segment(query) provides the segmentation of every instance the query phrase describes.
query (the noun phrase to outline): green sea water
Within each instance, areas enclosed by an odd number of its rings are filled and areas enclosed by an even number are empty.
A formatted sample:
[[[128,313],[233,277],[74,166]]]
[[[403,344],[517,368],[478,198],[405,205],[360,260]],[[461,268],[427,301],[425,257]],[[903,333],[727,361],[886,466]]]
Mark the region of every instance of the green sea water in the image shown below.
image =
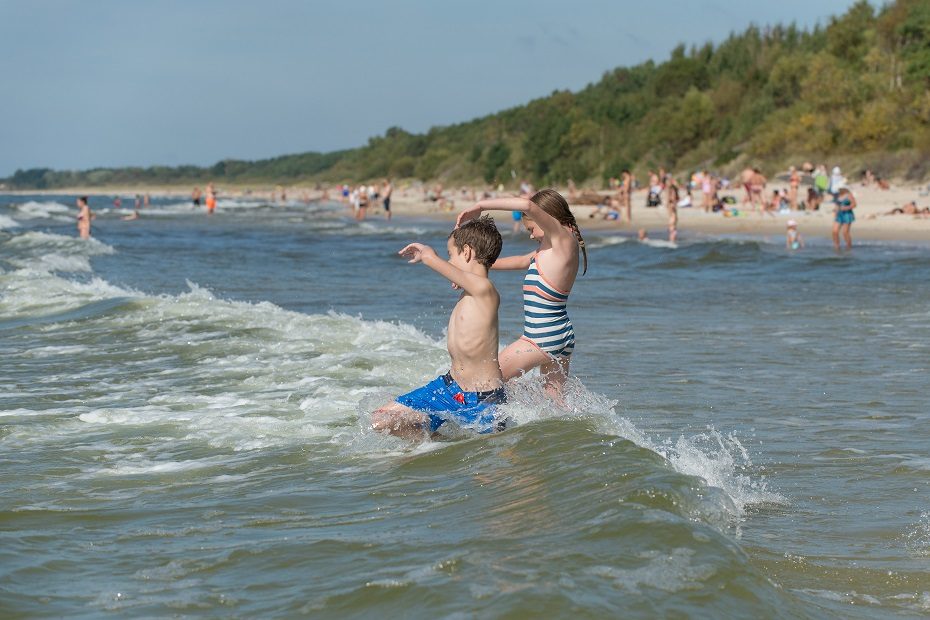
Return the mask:
[[[161,197],[138,221],[122,221],[105,198],[95,198],[94,241],[76,240],[71,199],[0,195],[0,615],[7,617],[642,617],[746,618],[919,617],[930,612],[930,532],[927,371],[930,366],[930,254],[925,246],[865,245],[840,256],[815,239],[804,252],[785,252],[782,239],[684,237],[678,246],[639,243],[610,233],[587,234],[591,268],[575,285],[569,305],[578,340],[564,407],[545,399],[533,375],[512,384],[503,412],[517,423],[492,437],[468,434],[415,446],[367,430],[373,408],[447,370],[444,329],[456,296],[440,277],[395,255],[410,240],[443,246],[446,224],[423,220],[353,222],[338,204],[267,206],[258,202],[222,201],[215,217]],[[503,345],[521,333],[520,274],[497,273]],[[505,252],[528,252],[533,243],[524,236],[505,237]]]

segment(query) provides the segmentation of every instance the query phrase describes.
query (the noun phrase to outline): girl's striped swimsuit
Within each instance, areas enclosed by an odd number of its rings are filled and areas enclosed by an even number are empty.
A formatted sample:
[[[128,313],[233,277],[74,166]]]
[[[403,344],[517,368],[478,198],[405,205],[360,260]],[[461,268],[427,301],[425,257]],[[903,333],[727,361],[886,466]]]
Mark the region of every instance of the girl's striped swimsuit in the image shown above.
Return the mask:
[[[535,254],[524,279],[523,289],[524,309],[524,331],[522,337],[541,350],[553,356],[570,357],[574,348],[575,338],[572,324],[567,312],[568,293],[560,291],[547,282],[538,269]]]

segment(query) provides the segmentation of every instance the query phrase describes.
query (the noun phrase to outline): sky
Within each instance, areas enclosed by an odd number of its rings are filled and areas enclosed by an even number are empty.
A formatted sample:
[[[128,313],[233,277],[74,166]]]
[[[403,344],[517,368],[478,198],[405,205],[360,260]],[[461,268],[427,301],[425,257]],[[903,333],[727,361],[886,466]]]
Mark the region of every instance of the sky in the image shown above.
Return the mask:
[[[26,168],[85,169],[92,167],[209,164],[228,158],[253,160],[291,153],[358,147],[393,125],[415,132],[483,116],[564,89],[577,90],[600,79],[605,71],[650,60],[665,61],[675,46],[719,42],[753,24],[823,25],[849,8],[854,0],[392,0],[0,0],[0,178]]]

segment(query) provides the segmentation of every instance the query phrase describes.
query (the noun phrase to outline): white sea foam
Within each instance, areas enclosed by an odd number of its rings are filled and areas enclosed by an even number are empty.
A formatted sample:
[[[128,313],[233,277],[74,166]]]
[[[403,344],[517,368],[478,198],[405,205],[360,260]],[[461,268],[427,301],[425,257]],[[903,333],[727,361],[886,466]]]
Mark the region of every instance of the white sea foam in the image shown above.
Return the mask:
[[[525,424],[541,419],[564,416],[585,418],[593,421],[603,433],[619,436],[662,456],[676,472],[700,478],[710,487],[722,491],[723,496],[716,498],[720,508],[733,517],[743,517],[747,506],[762,504],[785,504],[786,498],[769,489],[766,480],[757,474],[749,453],[735,434],[724,434],[712,429],[700,434],[688,437],[680,436],[677,440],[653,438],[639,429],[628,419],[618,416],[615,409],[617,403],[589,390],[577,379],[570,379],[566,385],[564,406],[559,406],[546,395],[541,380],[535,372],[511,383],[508,389],[508,403],[500,408],[502,417],[508,417],[519,424]]]
[[[63,404],[59,412],[65,421],[55,428],[63,440],[84,435],[88,424],[124,434],[134,428],[171,429],[169,445],[179,442],[241,452],[322,440],[335,442],[358,452],[376,451],[383,454],[400,449],[397,442],[366,431],[365,415],[395,395],[435,377],[449,362],[443,345],[409,325],[366,320],[341,314],[308,315],[286,310],[268,302],[254,303],[219,300],[210,291],[189,282],[190,291],[179,295],[148,296],[95,279],[80,283],[43,271],[19,270],[0,275],[4,291],[0,311],[5,316],[32,316],[67,310],[98,300],[127,297],[136,300],[132,309],[82,321],[80,328],[93,334],[114,331],[129,335],[122,356],[141,349],[147,353],[127,366],[83,370],[89,379],[100,374],[106,379],[102,396]],[[696,436],[664,441],[651,438],[615,412],[615,404],[572,379],[561,407],[545,396],[539,377],[530,375],[509,387],[510,400],[498,412],[520,425],[555,416],[576,415],[595,420],[604,432],[625,438],[662,456],[675,471],[699,477],[725,495],[719,503],[732,514],[740,517],[748,504],[785,501],[755,477],[749,455],[737,437],[712,430]],[[65,245],[78,251],[107,253],[113,250],[104,244],[70,245],[75,239],[31,232],[14,243],[22,248],[40,247],[50,256],[49,246]],[[121,461],[137,457],[121,453],[112,455],[111,473],[143,473],[162,466]],[[79,343],[23,354],[71,357],[86,355]],[[6,440],[45,442],[48,430],[22,427]],[[147,459],[156,464],[165,462],[163,441],[146,447]],[[115,372],[132,380],[115,383],[107,376]],[[69,380],[81,375],[66,364]],[[440,445],[428,444],[420,450],[441,449]],[[180,354],[190,361],[180,364],[175,360]]]
[[[4,215],[0,215],[0,230],[5,230],[18,227],[21,225],[16,220],[11,217]]]
[[[586,242],[586,248],[590,250],[622,244],[628,242],[630,238],[617,235],[610,236],[589,238]]]
[[[30,201],[15,206],[21,218],[26,219],[52,219],[60,221],[70,221],[74,219],[70,214],[72,210],[76,216],[76,209],[55,201],[43,202]]]

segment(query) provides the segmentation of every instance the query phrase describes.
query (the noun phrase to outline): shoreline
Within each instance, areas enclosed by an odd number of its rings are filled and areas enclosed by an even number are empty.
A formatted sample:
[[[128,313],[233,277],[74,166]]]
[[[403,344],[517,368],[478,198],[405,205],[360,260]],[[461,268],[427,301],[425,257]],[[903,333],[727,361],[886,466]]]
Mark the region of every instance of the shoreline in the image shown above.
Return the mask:
[[[788,219],[795,219],[803,237],[831,239],[833,222],[832,204],[827,202],[817,211],[795,211],[788,214],[761,214],[757,211],[743,210],[741,206],[742,192],[731,189],[720,194],[736,198],[739,216],[726,217],[719,213],[705,213],[700,207],[678,208],[678,239],[686,240],[690,232],[705,235],[739,235],[755,237],[784,236]],[[922,187],[896,186],[889,190],[852,186],[857,199],[856,220],[852,227],[853,240],[876,241],[930,242],[930,217],[900,214],[883,215],[892,209],[913,200],[921,207],[930,205],[930,197],[921,195]],[[652,240],[667,239],[668,211],[664,206],[645,208],[645,190],[638,190],[633,194],[632,223],[589,217],[596,207],[583,205],[570,205],[582,230],[625,233],[635,237],[640,228],[645,228]],[[392,198],[392,213],[396,218],[422,217],[453,222],[459,210],[470,202],[459,192],[449,192],[455,206],[450,209],[439,209],[438,203],[424,200],[421,192],[409,187],[398,187]],[[37,191],[6,191],[0,193],[13,196],[71,196],[85,194],[91,196],[128,196],[143,193],[189,200],[190,192],[174,187],[142,188],[73,188]],[[264,199],[270,196],[268,189],[248,190],[240,188],[220,189],[220,198],[245,199]],[[319,191],[289,186],[286,190],[292,199],[307,193],[319,200]],[[508,229],[511,222],[509,214],[494,214],[501,229]],[[369,209],[369,219],[382,219],[384,214],[379,206]],[[341,202],[341,197],[332,189],[330,201]],[[700,191],[695,191],[694,202],[700,205]],[[610,192],[600,190],[599,195],[608,196]],[[779,188],[782,184],[773,184],[770,188]]]

